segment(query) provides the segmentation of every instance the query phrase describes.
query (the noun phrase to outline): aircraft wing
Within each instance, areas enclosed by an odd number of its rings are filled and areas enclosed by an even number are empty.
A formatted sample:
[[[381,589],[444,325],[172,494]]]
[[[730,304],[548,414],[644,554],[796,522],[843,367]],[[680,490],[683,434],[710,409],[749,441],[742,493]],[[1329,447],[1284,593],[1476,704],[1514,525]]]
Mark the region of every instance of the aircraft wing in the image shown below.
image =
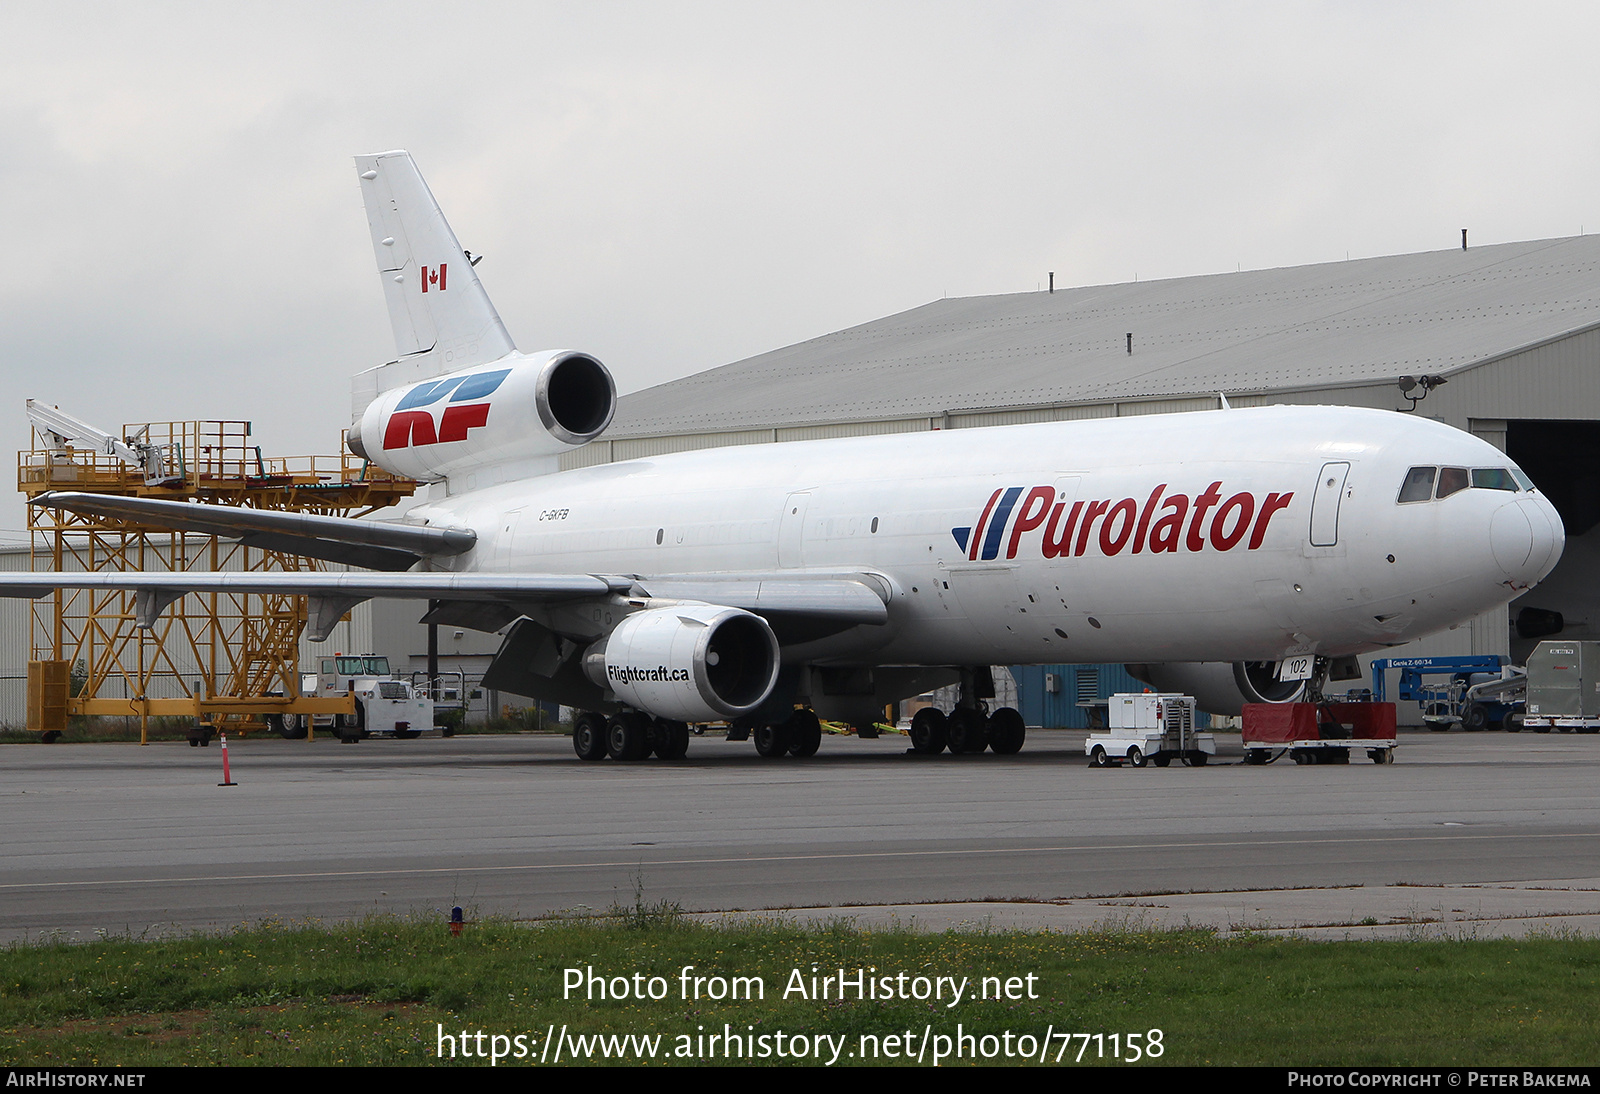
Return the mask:
[[[700,601],[741,608],[759,615],[811,616],[842,623],[882,625],[888,622],[887,591],[873,575],[814,575],[784,573],[776,574],[733,574],[669,575],[637,578],[637,587],[651,597]]]
[[[283,552],[380,571],[404,571],[425,557],[458,555],[472,548],[477,538],[471,530],[391,523],[309,514],[251,509],[137,497],[58,491],[41,495],[33,504],[89,515],[114,517],[164,529],[237,539],[248,546]]]
[[[0,573],[0,597],[41,597],[59,589],[115,589],[135,592],[136,623],[148,629],[166,608],[187,593],[213,593],[306,595],[309,599],[308,636],[314,641],[324,640],[342,616],[354,606],[373,597],[448,601],[534,603],[578,599],[628,591],[632,584],[631,578],[607,578],[576,574],[385,573],[273,572],[98,572],[88,573]]]
[[[809,619],[835,630],[860,623],[883,624],[888,618],[884,597],[873,578],[830,575],[683,575],[656,579],[624,575],[452,572],[373,573],[287,572],[100,572],[0,573],[0,597],[41,597],[60,589],[115,589],[135,592],[136,625],[149,629],[167,607],[187,593],[306,595],[309,599],[308,636],[314,641],[324,640],[347,610],[370,598],[418,599],[453,604],[507,605],[509,620],[517,616],[516,606],[574,600],[617,594],[702,601],[749,610],[759,615]]]

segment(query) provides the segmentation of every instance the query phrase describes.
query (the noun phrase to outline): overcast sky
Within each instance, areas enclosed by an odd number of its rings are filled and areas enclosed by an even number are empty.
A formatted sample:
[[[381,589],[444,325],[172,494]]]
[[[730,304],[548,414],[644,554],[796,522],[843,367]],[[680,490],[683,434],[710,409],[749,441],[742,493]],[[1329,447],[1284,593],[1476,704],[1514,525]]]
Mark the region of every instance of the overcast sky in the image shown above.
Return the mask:
[[[349,416],[349,375],[395,355],[351,156],[398,147],[411,150],[465,247],[486,257],[478,272],[521,349],[579,347],[607,362],[625,393],[943,297],[1037,291],[1051,269],[1062,286],[1148,279],[1457,247],[1462,226],[1477,244],[1560,236],[1600,226],[1599,6],[1587,4],[1355,3],[436,3],[106,4],[6,2],[0,9],[0,193],[6,248],[0,271],[0,336],[6,381],[0,447],[26,446],[25,398],[39,398],[108,428],[147,419],[250,418],[267,455],[334,451]],[[0,500],[0,528],[21,528],[21,504]]]

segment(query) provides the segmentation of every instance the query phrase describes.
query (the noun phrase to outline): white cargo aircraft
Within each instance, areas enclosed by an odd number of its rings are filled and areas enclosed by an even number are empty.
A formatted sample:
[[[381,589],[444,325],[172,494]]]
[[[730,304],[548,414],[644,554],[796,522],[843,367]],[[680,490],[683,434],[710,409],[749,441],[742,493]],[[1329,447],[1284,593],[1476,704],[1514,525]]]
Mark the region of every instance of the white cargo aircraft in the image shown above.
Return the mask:
[[[1201,694],[1213,710],[1293,697],[1327,673],[1347,679],[1355,656],[1466,621],[1513,598],[1551,571],[1564,543],[1558,514],[1499,450],[1454,428],[1408,415],[1364,409],[1285,406],[722,448],[558,471],[557,456],[598,437],[614,415],[615,385],[599,360],[578,351],[518,352],[408,153],[359,156],[358,171],[400,358],[357,378],[358,421],[351,446],[375,465],[435,484],[402,524],[307,516],[78,493],[53,493],[39,503],[207,533],[366,568],[366,572],[16,574],[2,577],[8,595],[40,595],[57,587],[132,588],[142,626],[189,591],[289,591],[308,595],[311,637],[322,640],[347,609],[371,596],[428,600],[427,621],[505,634],[485,684],[580,709],[573,744],[583,759],[682,756],[690,724],[726,720],[764,755],[811,755],[819,745],[818,716],[869,723],[890,703],[951,682],[961,685],[955,709],[919,713],[911,734],[917,752],[1017,751],[1025,732],[1015,709],[987,710],[989,664],[1133,662],[1147,679]]]

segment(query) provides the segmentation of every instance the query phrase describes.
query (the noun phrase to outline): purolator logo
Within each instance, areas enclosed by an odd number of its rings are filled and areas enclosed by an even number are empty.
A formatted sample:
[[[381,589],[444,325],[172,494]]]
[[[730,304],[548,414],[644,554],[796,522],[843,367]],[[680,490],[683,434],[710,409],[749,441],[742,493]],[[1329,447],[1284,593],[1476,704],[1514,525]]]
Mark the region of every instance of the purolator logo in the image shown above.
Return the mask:
[[[1208,548],[1227,552],[1244,543],[1248,551],[1260,548],[1272,517],[1289,505],[1294,493],[1268,493],[1260,502],[1252,492],[1242,490],[1224,499],[1220,479],[1193,497],[1183,493],[1166,494],[1167,483],[1156,486],[1141,505],[1137,499],[1074,501],[1069,511],[1052,486],[998,488],[992,493],[975,526],[952,528],[952,535],[971,560],[995,560],[1004,542],[1007,560],[1017,557],[1024,534],[1040,529],[1039,549],[1045,559],[1082,556],[1094,545],[1106,556],[1128,553],[1200,552]]]
[[[472,400],[485,398],[498,388],[510,370],[503,369],[444,380],[420,383],[407,392],[397,404],[386,425],[383,446],[385,450],[464,440],[470,429],[486,425],[491,406],[489,402],[471,403]],[[438,403],[448,395],[449,399],[437,424],[431,410],[412,409]]]

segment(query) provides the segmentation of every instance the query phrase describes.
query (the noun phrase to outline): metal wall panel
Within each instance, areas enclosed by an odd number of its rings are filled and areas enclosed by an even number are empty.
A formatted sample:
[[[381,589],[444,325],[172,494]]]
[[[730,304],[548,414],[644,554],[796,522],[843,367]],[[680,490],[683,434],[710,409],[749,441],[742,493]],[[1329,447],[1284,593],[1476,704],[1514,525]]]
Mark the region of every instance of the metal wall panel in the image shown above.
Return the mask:
[[[938,420],[924,417],[905,419],[878,420],[812,425],[780,428],[774,431],[777,442],[785,442],[928,431],[939,424]]]
[[[1144,691],[1146,686],[1133,679],[1122,664],[1074,665],[1050,665],[1015,667],[1011,671],[1018,684],[1018,709],[1023,715],[1025,723],[1032,727],[1085,729],[1089,724],[1087,711],[1078,704],[1080,678],[1085,679],[1097,699],[1104,699],[1115,693]],[[1061,681],[1060,691],[1046,692],[1045,678],[1049,674],[1057,675]]]
[[[746,430],[712,433],[628,439],[619,439],[612,442],[613,461],[621,461],[671,453],[747,444],[770,443],[772,439],[772,430]]]
[[[1129,400],[1116,403],[1116,411],[1119,416],[1130,416],[1215,410],[1221,409],[1219,399],[1212,396],[1174,399]]]

